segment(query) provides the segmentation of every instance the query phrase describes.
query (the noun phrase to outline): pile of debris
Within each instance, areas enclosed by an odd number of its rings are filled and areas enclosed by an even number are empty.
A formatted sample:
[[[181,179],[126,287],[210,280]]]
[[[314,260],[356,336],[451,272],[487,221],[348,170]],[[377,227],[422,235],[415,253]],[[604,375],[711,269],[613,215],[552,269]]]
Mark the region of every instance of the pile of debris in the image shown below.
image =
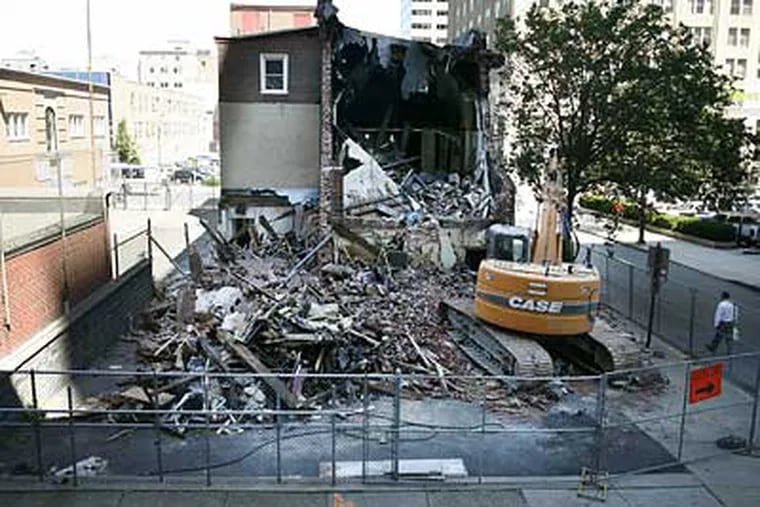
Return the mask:
[[[151,375],[108,399],[109,405],[122,408],[149,407],[169,408],[176,413],[168,417],[173,433],[182,434],[197,414],[180,413],[206,408],[250,412],[247,420],[223,414],[231,432],[238,423],[264,419],[263,408],[318,408],[336,402],[344,406],[358,403],[364,389],[361,374],[390,374],[384,378],[372,377],[366,385],[374,393],[393,394],[393,373],[404,373],[402,396],[408,398],[443,397],[464,400],[480,400],[484,387],[476,380],[456,378],[480,373],[448,337],[448,333],[437,314],[442,299],[472,297],[474,277],[467,271],[443,271],[429,264],[395,269],[388,262],[369,262],[352,254],[332,235],[321,239],[313,237],[300,241],[278,238],[290,246],[279,248],[279,255],[262,256],[227,241],[215,234],[202,255],[193,249],[190,254],[191,274],[178,275],[168,281],[152,305],[144,313],[138,330],[128,339],[135,341],[141,363],[148,369],[159,372],[189,372],[175,379]],[[488,388],[492,401],[522,396],[521,406],[545,407],[556,397],[552,391],[517,392]],[[249,375],[219,377],[198,375],[205,372],[241,373]],[[333,379],[312,374],[360,374]],[[270,243],[260,247],[260,251],[276,250]],[[508,412],[515,404],[499,404]]]
[[[349,215],[355,216],[378,215],[382,217],[400,220],[412,225],[430,219],[486,219],[491,211],[492,197],[484,185],[476,182],[469,176],[464,177],[455,172],[434,174],[420,171],[410,163],[417,159],[399,159],[402,155],[393,151],[378,152],[376,158],[357,143],[349,139],[344,144],[341,157],[343,166],[348,169],[343,181],[344,206]]]

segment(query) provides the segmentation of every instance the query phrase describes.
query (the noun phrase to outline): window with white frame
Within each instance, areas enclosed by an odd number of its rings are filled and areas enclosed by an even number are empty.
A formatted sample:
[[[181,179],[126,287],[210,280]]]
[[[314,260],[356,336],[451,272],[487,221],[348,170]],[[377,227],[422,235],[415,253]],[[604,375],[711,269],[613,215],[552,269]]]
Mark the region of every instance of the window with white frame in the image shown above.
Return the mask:
[[[6,136],[8,140],[25,140],[29,139],[29,132],[28,113],[7,113],[5,122],[6,126]]]
[[[288,94],[288,54],[262,54],[260,57],[260,85],[262,94]]]
[[[69,137],[84,137],[85,133],[84,126],[84,115],[69,115]]]
[[[733,15],[738,15],[740,12],[741,0],[731,0],[730,9],[730,14]]]
[[[753,9],[753,0],[743,0],[742,5],[742,14],[747,15],[752,15]]]
[[[95,135],[98,137],[104,137],[106,134],[106,118],[103,116],[94,116],[94,125]]]

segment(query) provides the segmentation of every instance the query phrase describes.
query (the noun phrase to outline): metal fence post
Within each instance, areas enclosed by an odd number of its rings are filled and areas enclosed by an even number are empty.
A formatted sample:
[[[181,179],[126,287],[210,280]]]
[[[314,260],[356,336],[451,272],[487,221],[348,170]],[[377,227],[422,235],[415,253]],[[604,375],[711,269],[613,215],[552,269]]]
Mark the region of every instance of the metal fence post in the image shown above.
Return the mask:
[[[631,263],[628,266],[628,303],[628,315],[630,320],[634,321],[633,314],[634,316],[634,267]]]
[[[69,385],[67,388],[68,420],[69,434],[71,458],[74,488],[78,486],[78,475],[76,467],[76,450],[74,425],[73,403],[71,386]]]
[[[368,377],[366,371],[365,371],[363,383],[363,420],[362,443],[362,483],[365,483],[367,478],[367,465],[369,450],[369,400],[368,396],[369,392],[368,387]]]
[[[185,248],[186,246],[185,251],[189,253],[190,245],[189,228],[187,223],[185,221],[184,226],[184,232]]]
[[[117,233],[113,233],[114,256],[115,279],[118,279],[120,275],[119,248],[118,237]]]
[[[40,482],[44,481],[44,473],[42,461],[42,445],[40,423],[39,421],[41,416],[39,409],[38,398],[36,384],[36,377],[35,372],[33,369],[29,372],[32,395],[32,399],[34,411],[35,448],[38,476]]]
[[[154,404],[156,411],[154,423],[155,424],[156,440],[155,444],[156,446],[156,451],[157,465],[159,477],[159,482],[164,483],[164,477],[162,459],[162,451],[161,418],[158,412],[158,378],[156,370],[154,369],[152,378],[154,397],[155,395]]]
[[[604,292],[603,292],[606,296],[606,303],[611,306],[610,289],[611,282],[610,279],[610,256],[608,255],[604,257],[605,259],[605,275]]]
[[[487,407],[487,397],[486,382],[482,379],[481,384],[481,452],[478,453],[479,465],[478,484],[483,484],[483,458],[485,446],[486,427]]]
[[[205,415],[205,429],[204,448],[205,462],[206,484],[207,488],[211,486],[210,452],[210,406],[208,380],[208,373],[206,369],[204,369],[202,382],[203,386],[203,404]]]
[[[394,396],[391,449],[391,476],[394,481],[399,481],[399,448],[400,426],[401,398],[401,393],[402,379],[400,370],[398,368],[395,373],[394,384]]]
[[[607,373],[603,373],[599,378],[599,386],[597,396],[597,423],[594,467],[594,471],[598,474],[602,471],[603,461],[602,455],[604,451],[606,400],[606,389],[608,378]]]
[[[694,353],[694,340],[695,326],[696,304],[696,296],[697,292],[695,288],[690,288],[690,307],[689,328],[688,337],[689,349],[689,353],[691,357]]]
[[[276,480],[278,484],[282,483],[282,472],[281,449],[281,435],[282,427],[280,410],[281,412],[281,399],[278,393],[276,399],[276,410],[277,412],[275,417],[276,429]]]
[[[679,432],[679,440],[677,456],[677,460],[679,463],[682,461],[684,441],[686,417],[688,407],[689,389],[691,366],[691,362],[688,362],[685,367],[685,373],[683,391],[682,409]]]
[[[336,481],[336,417],[335,413],[336,407],[336,391],[333,378],[333,384],[331,390],[331,418],[330,416],[331,427],[331,485],[335,487]]]
[[[758,363],[756,376],[753,397],[753,404],[748,444],[748,449],[751,453],[754,448],[754,442],[756,435],[757,416],[760,393],[760,357],[755,357]]]
[[[147,249],[148,259],[152,268],[153,261],[153,248],[152,241],[153,243],[152,224],[150,217],[147,221]]]

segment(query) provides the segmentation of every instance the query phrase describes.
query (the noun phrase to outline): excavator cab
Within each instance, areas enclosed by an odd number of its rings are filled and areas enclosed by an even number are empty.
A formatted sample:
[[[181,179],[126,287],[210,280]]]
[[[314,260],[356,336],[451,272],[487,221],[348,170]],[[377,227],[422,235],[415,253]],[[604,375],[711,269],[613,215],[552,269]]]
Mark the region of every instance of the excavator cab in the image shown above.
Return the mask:
[[[529,230],[519,227],[500,224],[496,224],[489,227],[486,232],[486,258],[500,260],[515,262],[526,263],[530,262],[531,242],[531,234]]]

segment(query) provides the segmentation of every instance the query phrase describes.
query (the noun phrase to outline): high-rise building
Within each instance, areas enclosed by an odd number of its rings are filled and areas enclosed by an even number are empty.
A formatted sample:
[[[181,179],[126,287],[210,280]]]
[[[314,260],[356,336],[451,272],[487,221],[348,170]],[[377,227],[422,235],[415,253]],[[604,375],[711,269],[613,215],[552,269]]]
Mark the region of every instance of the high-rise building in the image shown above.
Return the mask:
[[[316,19],[314,13],[316,6],[316,0],[260,0],[242,4],[233,2],[230,6],[230,33],[233,37],[281,30],[307,27],[316,25]]]
[[[402,36],[415,40],[440,44],[446,44],[448,40],[449,26],[449,1],[433,0],[401,0],[401,20]]]
[[[210,49],[192,49],[187,41],[169,41],[167,47],[140,51],[138,69],[139,82],[151,87],[182,92],[198,97],[203,105],[203,115],[205,116],[206,134],[209,140],[209,151],[216,151],[217,142],[214,127],[214,120],[218,99],[217,57]]]
[[[734,117],[743,117],[748,127],[756,132],[760,132],[760,0],[728,0],[720,3],[716,0],[652,0],[652,2],[662,6],[675,23],[681,23],[691,30],[696,40],[708,43],[716,65],[735,78],[735,103],[728,113]],[[492,38],[497,18],[508,17],[520,20],[533,4],[535,0],[449,0],[449,40],[454,40],[471,29],[479,29]],[[555,4],[555,0],[540,0],[542,5]]]

